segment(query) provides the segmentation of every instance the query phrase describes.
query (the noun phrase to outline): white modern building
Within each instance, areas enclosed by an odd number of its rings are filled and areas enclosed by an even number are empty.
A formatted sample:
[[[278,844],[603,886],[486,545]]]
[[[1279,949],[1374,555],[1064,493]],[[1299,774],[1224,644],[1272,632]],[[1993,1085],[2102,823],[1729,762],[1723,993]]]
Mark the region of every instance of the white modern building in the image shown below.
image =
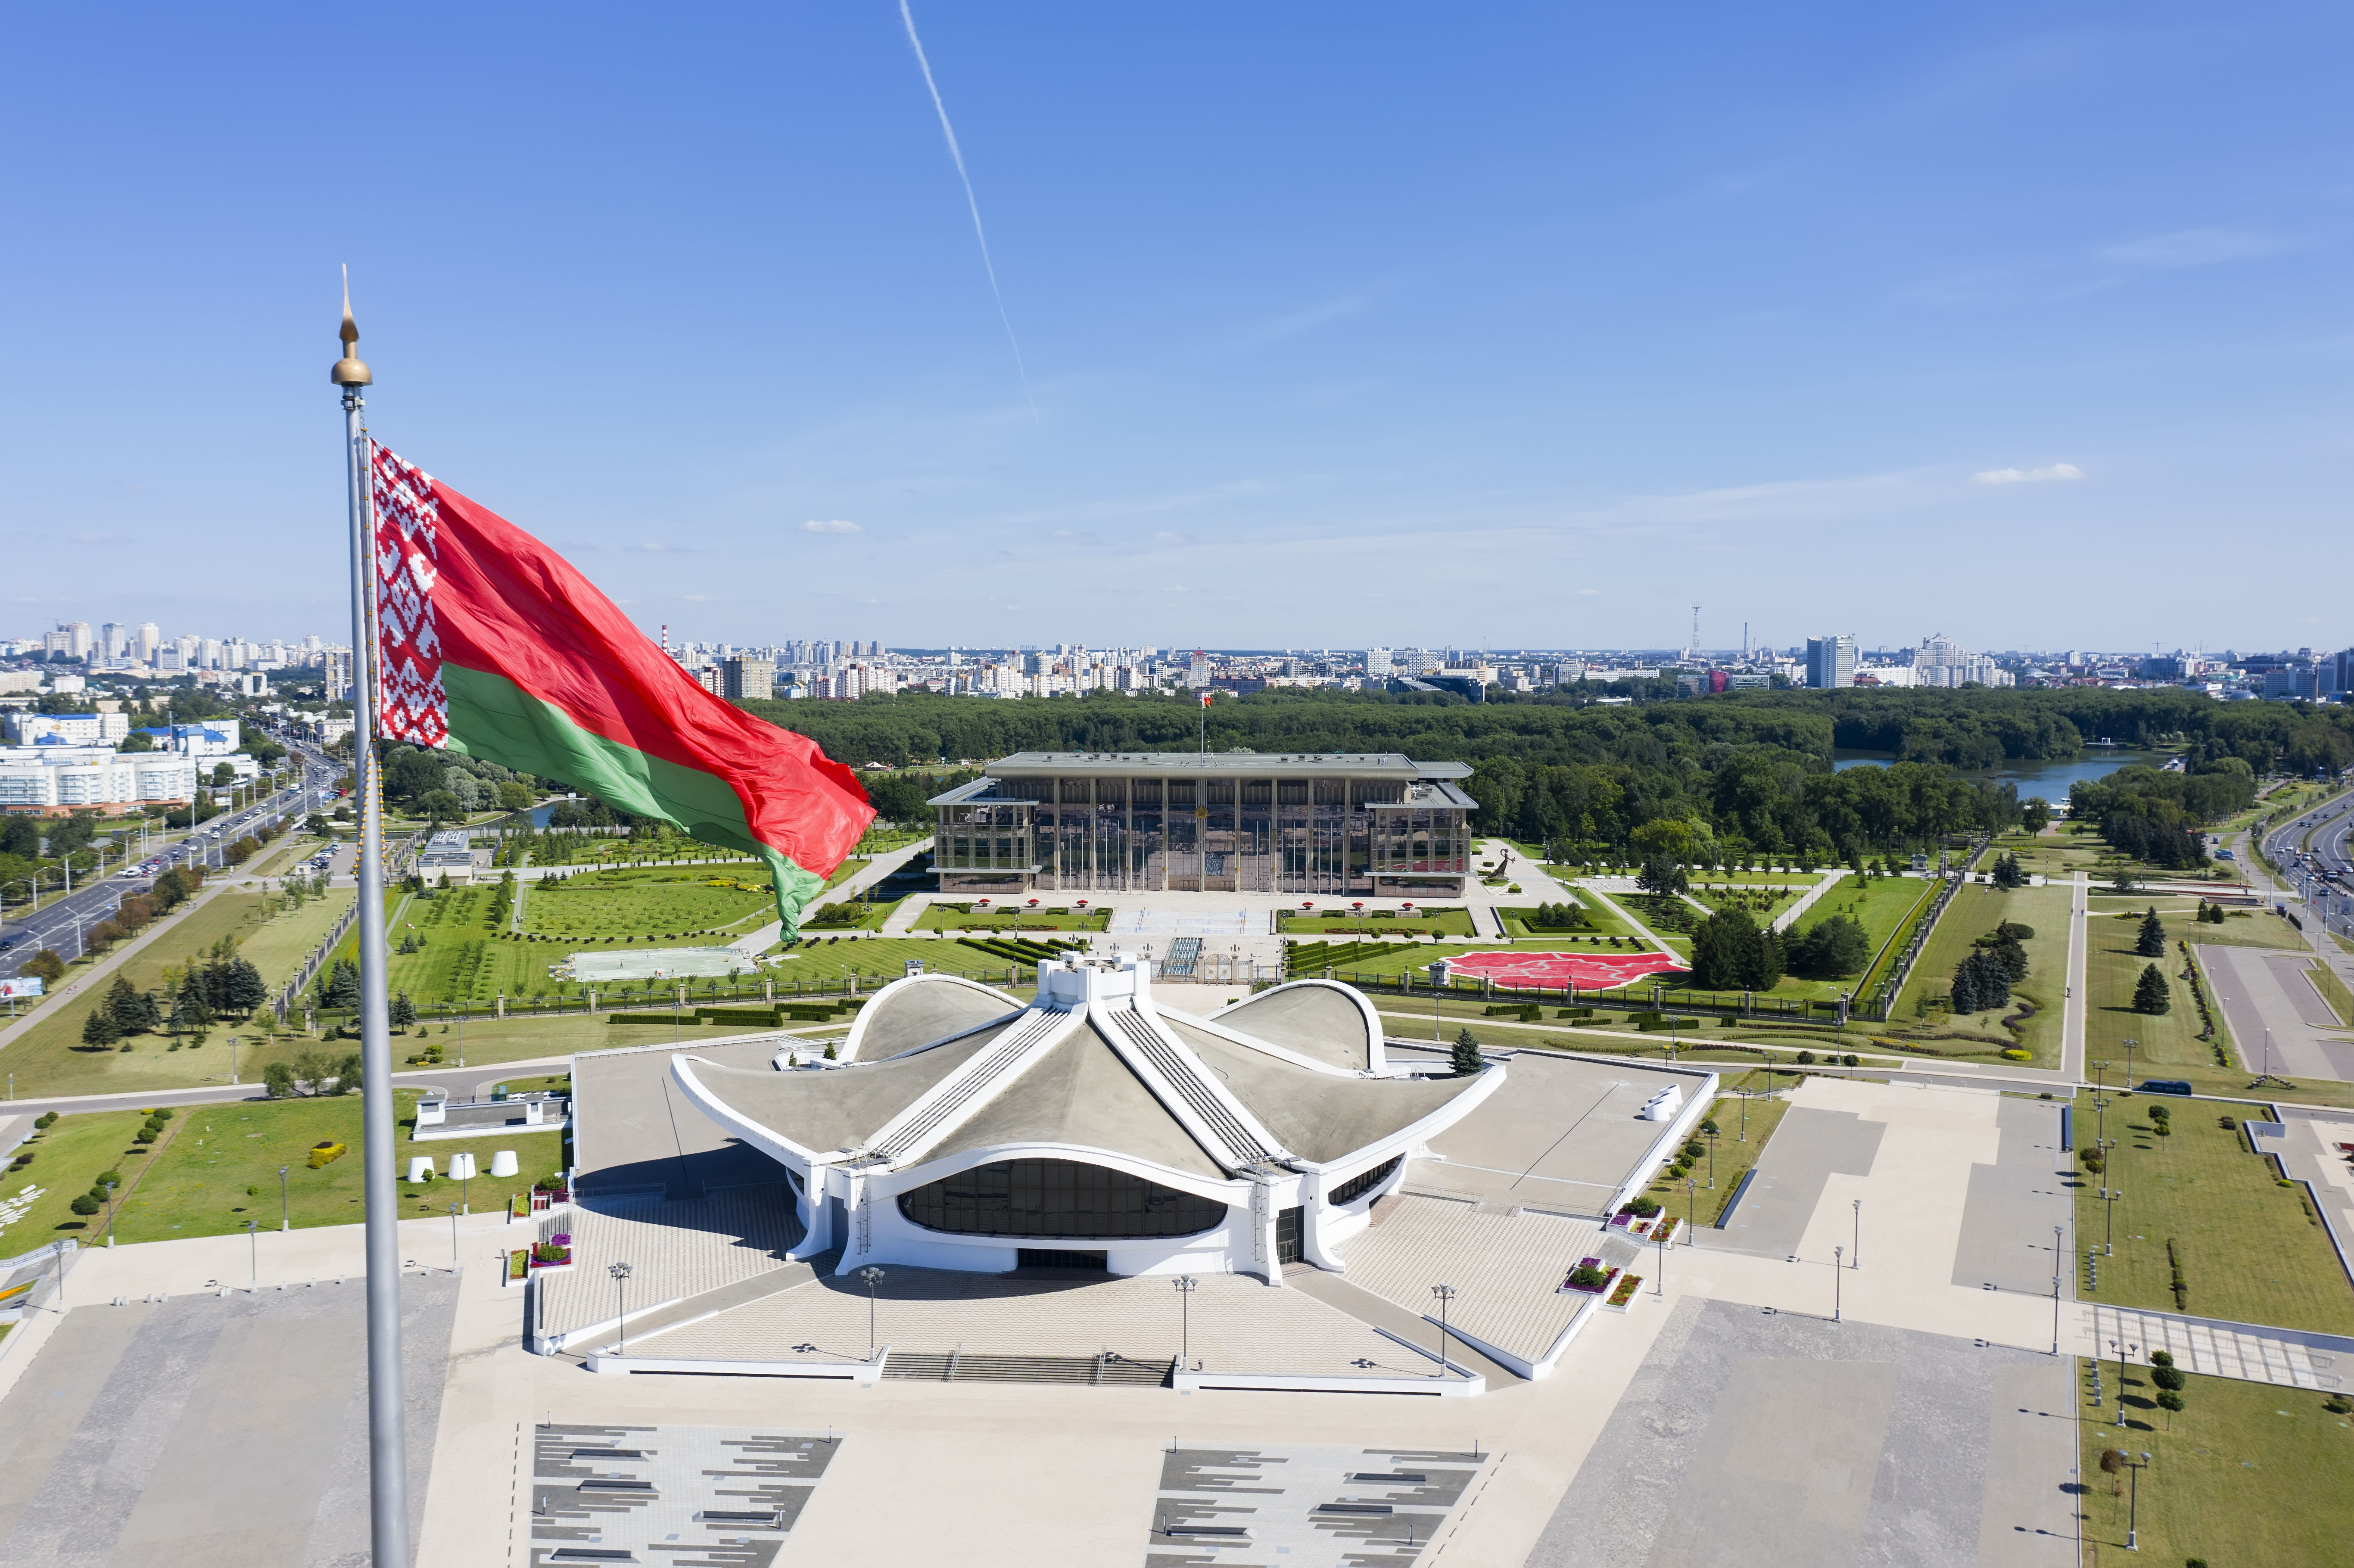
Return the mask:
[[[1156,1006],[1146,960],[1119,954],[1043,968],[1035,1004],[957,976],[921,974],[890,984],[864,1007],[836,1061],[799,1063],[781,1052],[773,1069],[729,1067],[683,1052],[671,1060],[675,1085],[718,1126],[783,1169],[805,1230],[794,1257],[838,1253],[837,1275],[879,1263],[992,1274],[1024,1268],[1097,1270],[1121,1276],[1215,1272],[1250,1275],[1278,1286],[1287,1261],[1341,1267],[1333,1250],[1365,1229],[1374,1200],[1397,1187],[1408,1161],[1506,1083],[1504,1065],[1468,1077],[1426,1077],[1431,1066],[1392,1063],[1373,1006],[1353,989],[1317,980],[1278,986],[1204,1020]]]
[[[122,712],[51,715],[33,713],[9,713],[5,719],[5,739],[17,746],[29,746],[51,741],[72,745],[111,745],[123,739],[130,731],[129,716]]]
[[[120,754],[108,746],[45,745],[0,747],[0,810],[37,812],[154,803],[184,803],[193,799],[197,787],[197,762],[164,752]]]

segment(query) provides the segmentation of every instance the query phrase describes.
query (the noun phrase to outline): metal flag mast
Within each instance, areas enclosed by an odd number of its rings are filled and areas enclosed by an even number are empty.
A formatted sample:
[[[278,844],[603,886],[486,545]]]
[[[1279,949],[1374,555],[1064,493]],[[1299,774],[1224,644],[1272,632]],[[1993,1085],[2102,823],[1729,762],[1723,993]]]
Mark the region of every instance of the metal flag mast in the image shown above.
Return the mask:
[[[369,369],[356,355],[357,331],[350,309],[346,271],[341,336],[345,353],[330,372],[345,410],[353,622],[351,709],[355,794],[359,805],[357,926],[360,979],[366,1281],[371,1499],[371,1562],[378,1568],[407,1568],[411,1562],[406,1478],[406,1428],[403,1395],[396,1173],[397,1149],[387,1013],[387,965],[383,891],[381,788],[375,740],[378,684],[374,607],[374,548],[370,524],[369,440],[363,419],[364,388],[373,383]]]

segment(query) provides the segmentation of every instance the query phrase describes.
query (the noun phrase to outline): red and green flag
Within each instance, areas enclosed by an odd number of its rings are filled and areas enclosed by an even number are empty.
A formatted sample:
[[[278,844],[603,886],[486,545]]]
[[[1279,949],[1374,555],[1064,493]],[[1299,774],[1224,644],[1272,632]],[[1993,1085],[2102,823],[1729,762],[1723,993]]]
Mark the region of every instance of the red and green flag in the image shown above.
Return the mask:
[[[588,790],[620,810],[667,822],[702,842],[750,853],[768,864],[787,935],[796,934],[801,912],[857,842],[875,813],[854,775],[807,737],[760,721],[705,689],[569,564],[542,543],[381,448],[371,447],[380,733],[384,738],[460,752]]]

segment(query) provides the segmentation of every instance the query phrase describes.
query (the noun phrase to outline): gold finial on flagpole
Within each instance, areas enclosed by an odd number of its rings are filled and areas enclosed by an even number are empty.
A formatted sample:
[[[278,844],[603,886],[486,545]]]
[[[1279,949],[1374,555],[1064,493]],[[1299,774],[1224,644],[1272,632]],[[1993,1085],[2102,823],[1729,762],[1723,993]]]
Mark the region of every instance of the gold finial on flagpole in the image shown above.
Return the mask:
[[[367,366],[356,356],[355,348],[359,334],[349,304],[348,266],[344,269],[344,305],[340,338],[345,346],[344,357],[334,366],[330,375],[333,384],[341,387],[357,387],[372,385],[372,376]]]

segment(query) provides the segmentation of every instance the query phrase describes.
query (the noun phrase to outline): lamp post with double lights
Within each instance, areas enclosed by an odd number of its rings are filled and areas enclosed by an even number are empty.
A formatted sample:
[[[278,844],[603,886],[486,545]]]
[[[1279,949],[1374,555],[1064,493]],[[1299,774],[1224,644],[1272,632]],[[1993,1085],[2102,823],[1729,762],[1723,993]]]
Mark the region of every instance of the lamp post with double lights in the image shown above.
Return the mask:
[[[1192,1365],[1190,1356],[1190,1298],[1198,1288],[1198,1281],[1193,1276],[1178,1276],[1172,1282],[1173,1287],[1179,1295],[1181,1302],[1181,1370],[1190,1370]]]
[[[876,1287],[885,1277],[885,1271],[878,1266],[869,1266],[858,1271],[858,1277],[868,1286],[870,1301],[870,1344],[869,1361],[874,1359],[876,1348],[875,1306]]]
[[[1448,1306],[1458,1293],[1451,1285],[1439,1284],[1430,1287],[1432,1295],[1438,1304],[1441,1319],[1441,1345],[1440,1366],[1437,1375],[1443,1379],[1448,1367]]]
[[[608,1273],[615,1283],[617,1297],[617,1330],[619,1336],[617,1356],[626,1357],[626,1283],[633,1272],[632,1266],[625,1261],[617,1261],[609,1265]],[[453,1204],[453,1236],[455,1224],[455,1208]]]

